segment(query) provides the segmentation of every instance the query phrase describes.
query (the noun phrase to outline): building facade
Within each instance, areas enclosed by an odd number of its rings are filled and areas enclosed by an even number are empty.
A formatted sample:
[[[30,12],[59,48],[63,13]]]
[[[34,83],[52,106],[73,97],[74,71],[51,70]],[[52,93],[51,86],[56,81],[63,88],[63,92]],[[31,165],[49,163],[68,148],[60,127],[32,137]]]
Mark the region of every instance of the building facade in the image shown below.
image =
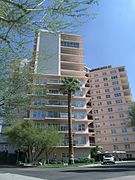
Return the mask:
[[[73,35],[67,34],[56,34],[43,30],[42,30],[37,33],[35,38],[34,53],[32,64],[33,68],[33,93],[29,95],[32,100],[32,104],[28,120],[33,120],[37,125],[46,126],[53,126],[57,128],[59,132],[64,135],[64,140],[62,144],[56,147],[56,148],[52,154],[52,159],[54,156],[59,160],[66,160],[68,155],[68,118],[67,107],[68,103],[67,100],[67,96],[64,96],[59,90],[61,86],[61,80],[65,77],[73,77],[80,81],[81,91],[76,92],[72,99],[72,114],[73,128],[74,154],[75,158],[82,157],[90,158],[90,142],[88,124],[92,123],[92,119],[88,118],[87,114],[91,111],[91,107],[86,105],[88,104],[90,98],[85,96],[90,88],[85,86],[87,79],[85,75],[83,60],[83,51],[82,40],[80,36]],[[45,94],[47,89],[47,95]]]
[[[33,69],[32,93],[28,95],[31,99],[31,105],[29,115],[26,119],[34,121],[34,123],[40,126],[52,126],[58,129],[59,133],[63,134],[64,138],[63,143],[56,147],[51,155],[51,159],[55,158],[66,161],[68,158],[68,113],[67,106],[68,108],[67,96],[63,95],[59,90],[62,84],[61,81],[65,77],[73,77],[79,80],[81,89],[80,91],[76,92],[72,99],[73,142],[74,146],[74,154],[75,158],[81,157],[90,158],[90,150],[93,146],[97,145],[101,147],[103,153],[110,152],[115,154],[117,158],[135,158],[135,128],[129,127],[129,112],[131,105],[132,98],[131,95],[126,71],[124,66],[113,68],[110,66],[103,67],[95,69],[91,69],[84,66],[83,61],[84,60],[83,53],[83,45],[81,36],[70,34],[56,34],[45,30],[41,30],[36,33],[35,37],[33,57],[32,61],[28,63]],[[13,153],[12,147],[7,144],[5,137],[0,133],[0,151],[8,150]],[[0,126],[0,131],[2,131],[2,120]]]
[[[129,85],[126,71],[124,66],[113,68],[109,66],[99,68],[90,70],[86,75],[89,79],[87,83],[90,87],[89,95],[91,96],[92,114],[94,122],[95,140],[96,145],[101,146],[104,153],[110,152],[115,153],[118,159],[125,158],[135,158],[135,128],[129,127],[129,111],[131,107],[131,99],[132,101]]]

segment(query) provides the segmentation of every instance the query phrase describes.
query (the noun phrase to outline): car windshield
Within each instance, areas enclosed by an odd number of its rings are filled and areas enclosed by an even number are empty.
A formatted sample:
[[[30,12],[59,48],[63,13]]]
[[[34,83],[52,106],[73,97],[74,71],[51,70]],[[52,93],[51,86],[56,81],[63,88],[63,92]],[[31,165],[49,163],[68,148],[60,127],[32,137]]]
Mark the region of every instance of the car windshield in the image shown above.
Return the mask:
[[[113,157],[110,155],[105,155],[105,157]]]

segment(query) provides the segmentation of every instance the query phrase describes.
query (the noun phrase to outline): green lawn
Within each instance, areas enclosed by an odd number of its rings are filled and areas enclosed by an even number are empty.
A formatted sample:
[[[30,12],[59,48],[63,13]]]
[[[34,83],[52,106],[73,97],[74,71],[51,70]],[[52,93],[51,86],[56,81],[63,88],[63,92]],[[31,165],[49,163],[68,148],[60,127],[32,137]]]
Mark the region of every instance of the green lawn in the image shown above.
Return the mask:
[[[66,163],[64,164],[46,164],[38,167],[52,168],[56,168],[69,167],[77,167],[85,165],[92,165],[93,164],[93,165],[98,163],[76,163],[71,165],[69,165]]]

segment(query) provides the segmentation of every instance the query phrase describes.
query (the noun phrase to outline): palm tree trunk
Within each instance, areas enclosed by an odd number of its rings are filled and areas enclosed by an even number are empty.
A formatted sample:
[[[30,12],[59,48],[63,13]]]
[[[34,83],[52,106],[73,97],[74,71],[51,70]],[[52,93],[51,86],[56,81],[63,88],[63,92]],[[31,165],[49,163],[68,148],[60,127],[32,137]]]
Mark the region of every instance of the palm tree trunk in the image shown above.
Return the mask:
[[[71,99],[71,92],[69,92],[68,95],[68,128],[69,142],[69,164],[74,164],[74,156],[73,145],[73,141],[72,126],[72,114]]]

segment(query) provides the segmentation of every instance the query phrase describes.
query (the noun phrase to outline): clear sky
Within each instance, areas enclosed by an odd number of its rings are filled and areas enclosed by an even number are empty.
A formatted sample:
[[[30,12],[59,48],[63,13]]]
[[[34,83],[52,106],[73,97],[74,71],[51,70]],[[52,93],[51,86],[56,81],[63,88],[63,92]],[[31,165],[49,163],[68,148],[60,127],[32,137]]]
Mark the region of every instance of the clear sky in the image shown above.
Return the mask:
[[[90,67],[94,68],[108,65],[112,65],[113,67],[120,66],[126,66],[128,77],[132,95],[135,101],[135,0],[100,0],[99,5],[91,8],[93,12],[97,13],[95,20],[90,20],[89,22],[79,28],[79,32],[78,33],[82,35],[84,43],[84,48],[85,64]]]

